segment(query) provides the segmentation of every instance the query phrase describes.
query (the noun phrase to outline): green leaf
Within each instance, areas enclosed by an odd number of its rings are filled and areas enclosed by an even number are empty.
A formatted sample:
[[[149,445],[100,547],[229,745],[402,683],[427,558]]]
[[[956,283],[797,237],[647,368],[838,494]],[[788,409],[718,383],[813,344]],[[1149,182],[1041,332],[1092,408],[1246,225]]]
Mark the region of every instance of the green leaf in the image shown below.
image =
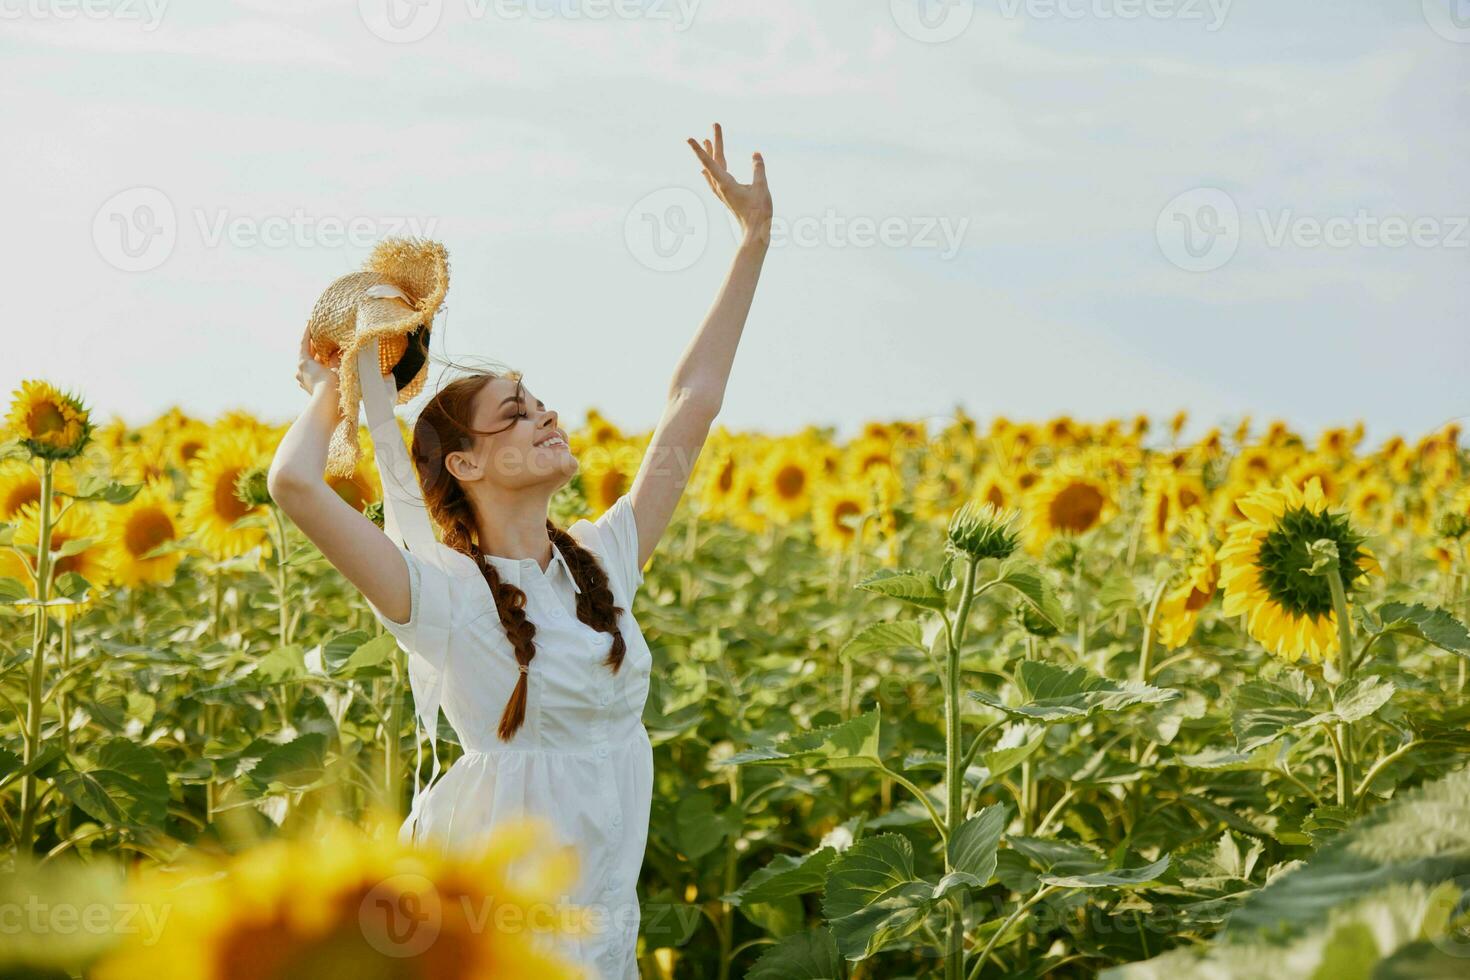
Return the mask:
[[[1383,623],[1380,633],[1407,635],[1420,639],[1446,651],[1470,658],[1470,630],[1446,611],[1417,604],[1389,603],[1379,608],[1378,613]]]
[[[858,588],[873,592],[933,610],[946,609],[945,595],[932,574],[921,570],[901,570],[883,569],[858,584]]]
[[[1157,861],[1138,868],[1113,870],[1077,875],[1063,875],[1047,873],[1040,874],[1040,880],[1045,883],[1071,888],[1132,887],[1152,881],[1160,877],[1169,866],[1170,857],[1166,855]]]
[[[1306,727],[1317,724],[1332,724],[1340,722],[1354,722],[1370,716],[1389,701],[1395,692],[1395,684],[1376,675],[1351,678],[1332,692],[1333,709],[1299,723],[1297,727]]]
[[[997,778],[1025,761],[1039,749],[1044,742],[1046,730],[1044,726],[1025,723],[1007,724],[995,748],[984,754],[984,763],[992,778]]]
[[[884,834],[857,842],[832,863],[828,871],[822,909],[833,931],[838,947],[848,959],[859,960],[894,945],[921,928],[931,905],[930,896],[933,886],[916,878],[914,874],[912,847],[908,839],[898,834]]]
[[[745,902],[767,902],[798,895],[822,891],[829,867],[839,854],[835,849],[829,846],[803,855],[778,855],[748,877],[735,892],[720,897],[723,901],[737,906]]]
[[[109,738],[97,746],[95,762],[86,764],[84,768],[63,769],[54,776],[57,788],[76,805],[94,819],[110,824],[161,826],[166,819],[169,794],[167,770],[161,757],[156,751],[125,738]]]
[[[1275,771],[1275,759],[1280,755],[1280,743],[1271,742],[1260,746],[1248,752],[1241,752],[1222,747],[1210,747],[1199,752],[1175,756],[1171,761],[1186,768],[1210,771]]]
[[[1290,729],[1312,718],[1314,714],[1309,705],[1312,693],[1312,682],[1292,673],[1286,686],[1263,680],[1250,681],[1236,690],[1232,716],[1232,724],[1239,752],[1249,752],[1278,738]]]
[[[1278,876],[1246,899],[1227,921],[1226,933],[1233,938],[1265,929],[1277,936],[1317,926],[1348,896],[1360,896],[1392,884],[1413,883],[1436,884],[1470,873],[1470,768],[1463,768],[1437,781],[1403,792],[1351,824],[1320,848],[1305,865]]]
[[[69,494],[59,490],[58,494],[71,497],[76,500],[104,502],[110,504],[117,505],[129,502],[144,488],[141,484],[123,484],[103,477],[93,475],[84,477],[77,482],[77,492]]]
[[[998,845],[1008,820],[1005,804],[996,803],[988,806],[964,822],[950,837],[947,847],[948,860],[952,870],[941,881],[931,897],[939,898],[955,887],[986,887],[996,871]]]
[[[1089,873],[1104,869],[1106,865],[1100,854],[1094,849],[1081,843],[1052,839],[1012,835],[1006,837],[1006,841],[1012,850],[1021,855],[1042,871],[1064,874]]]
[[[789,936],[766,949],[745,975],[746,980],[840,980],[844,975],[840,954],[829,930],[822,927],[810,931]]]
[[[305,678],[309,676],[304,659],[304,649],[299,645],[277,647],[260,657],[255,666],[252,677],[263,683]]]
[[[1025,661],[1020,664],[1017,681],[1022,703],[1008,706],[999,698],[986,692],[970,692],[971,698],[1017,717],[1050,723],[1082,720],[1099,711],[1119,711],[1136,705],[1163,703],[1179,696],[1176,690],[1159,688],[1133,681],[1116,681],[1093,674],[1084,667],[1065,668],[1040,661]]]
[[[357,646],[347,658],[333,668],[329,659],[326,664],[335,676],[351,678],[362,675],[371,676],[384,674],[384,664],[390,664],[398,648],[397,640],[393,635],[385,633]]]
[[[58,577],[55,583],[57,596],[71,600],[81,600],[92,588],[91,583],[78,573],[69,571]]]
[[[726,813],[716,814],[713,796],[702,791],[684,794],[676,810],[675,829],[680,848],[689,859],[696,860],[711,852],[728,836],[739,831],[738,817],[734,820],[733,829]]]
[[[254,798],[287,788],[307,785],[322,776],[329,737],[319,731],[302,735],[286,743],[272,745],[248,770],[242,783],[247,796]]]
[[[1066,628],[1066,614],[1059,598],[1040,570],[1028,563],[1015,559],[1009,559],[1002,565],[996,582],[1017,592],[1034,608],[1037,613],[1058,629]]]
[[[0,577],[0,603],[7,604],[12,604],[29,598],[29,592],[24,582],[14,578]]]
[[[58,550],[53,552],[53,558],[57,560],[81,553],[103,540],[100,536],[67,539]]]
[[[881,768],[883,764],[879,756],[880,706],[845,722],[788,737],[779,746],[749,749],[713,763],[720,765],[768,765],[802,768],[835,769]]]
[[[872,653],[909,648],[925,650],[920,624],[911,620],[872,624],[866,627],[844,645],[838,653],[839,662]]]

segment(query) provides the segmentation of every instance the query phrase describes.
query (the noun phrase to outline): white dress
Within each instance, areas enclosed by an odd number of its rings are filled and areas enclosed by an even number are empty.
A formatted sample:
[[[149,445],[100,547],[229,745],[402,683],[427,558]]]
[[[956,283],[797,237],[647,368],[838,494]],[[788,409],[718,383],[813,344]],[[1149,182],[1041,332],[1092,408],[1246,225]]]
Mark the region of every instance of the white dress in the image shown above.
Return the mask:
[[[437,842],[444,850],[476,844],[498,821],[518,815],[543,817],[561,842],[575,847],[579,864],[578,882],[562,901],[591,910],[596,934],[557,937],[551,945],[597,980],[625,980],[639,977],[635,955],[640,915],[636,888],[646,846],[652,789],[652,747],[641,719],[649,688],[651,653],[630,608],[644,576],[637,560],[637,530],[629,498],[624,494],[596,521],[579,520],[566,530],[599,559],[609,578],[627,651],[617,674],[602,663],[613,639],[583,624],[575,615],[576,584],[559,548],[544,573],[536,560],[488,556],[503,580],[516,585],[526,594],[526,614],[536,627],[536,654],[529,666],[527,707],[522,727],[508,743],[497,736],[499,721],[519,675],[513,649],[503,629],[486,580],[471,558],[436,542],[440,568],[399,546],[410,571],[413,610],[407,623],[392,622],[369,602],[375,615],[407,653],[418,716],[435,750],[433,721],[440,705],[465,751],[436,781],[419,791],[399,837]]]

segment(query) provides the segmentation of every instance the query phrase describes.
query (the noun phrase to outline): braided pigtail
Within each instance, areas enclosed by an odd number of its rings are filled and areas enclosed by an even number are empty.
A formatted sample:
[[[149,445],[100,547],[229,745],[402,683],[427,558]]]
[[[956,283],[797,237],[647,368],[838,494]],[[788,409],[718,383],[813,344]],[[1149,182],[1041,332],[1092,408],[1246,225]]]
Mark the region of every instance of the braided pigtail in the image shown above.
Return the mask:
[[[579,620],[594,629],[612,635],[612,642],[604,663],[617,673],[626,653],[626,643],[618,625],[618,618],[623,611],[622,607],[616,606],[608,575],[594,554],[585,549],[565,530],[556,526],[548,518],[547,527],[553,541],[561,551],[580,589],[577,599],[577,613]]]

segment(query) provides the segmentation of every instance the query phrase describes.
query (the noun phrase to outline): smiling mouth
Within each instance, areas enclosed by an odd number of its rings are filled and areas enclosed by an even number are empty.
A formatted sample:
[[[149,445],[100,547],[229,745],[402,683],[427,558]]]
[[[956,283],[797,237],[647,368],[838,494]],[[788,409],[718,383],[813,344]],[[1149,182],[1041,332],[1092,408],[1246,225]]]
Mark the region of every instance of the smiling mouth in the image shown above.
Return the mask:
[[[536,444],[539,448],[556,448],[558,447],[565,448],[567,445],[566,441],[560,436],[554,436]]]

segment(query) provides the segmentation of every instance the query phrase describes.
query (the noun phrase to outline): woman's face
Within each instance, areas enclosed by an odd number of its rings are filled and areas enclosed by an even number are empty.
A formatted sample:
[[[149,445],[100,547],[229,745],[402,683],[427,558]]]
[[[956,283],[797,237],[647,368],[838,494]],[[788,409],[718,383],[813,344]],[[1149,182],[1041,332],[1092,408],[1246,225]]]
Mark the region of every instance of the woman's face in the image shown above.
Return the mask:
[[[475,435],[472,449],[450,455],[459,457],[467,472],[456,475],[462,480],[488,479],[507,489],[546,484],[558,487],[568,481],[577,471],[579,463],[570,452],[566,432],[560,427],[557,413],[547,408],[528,388],[511,378],[495,378],[485,384],[475,399],[471,426],[494,435]]]

